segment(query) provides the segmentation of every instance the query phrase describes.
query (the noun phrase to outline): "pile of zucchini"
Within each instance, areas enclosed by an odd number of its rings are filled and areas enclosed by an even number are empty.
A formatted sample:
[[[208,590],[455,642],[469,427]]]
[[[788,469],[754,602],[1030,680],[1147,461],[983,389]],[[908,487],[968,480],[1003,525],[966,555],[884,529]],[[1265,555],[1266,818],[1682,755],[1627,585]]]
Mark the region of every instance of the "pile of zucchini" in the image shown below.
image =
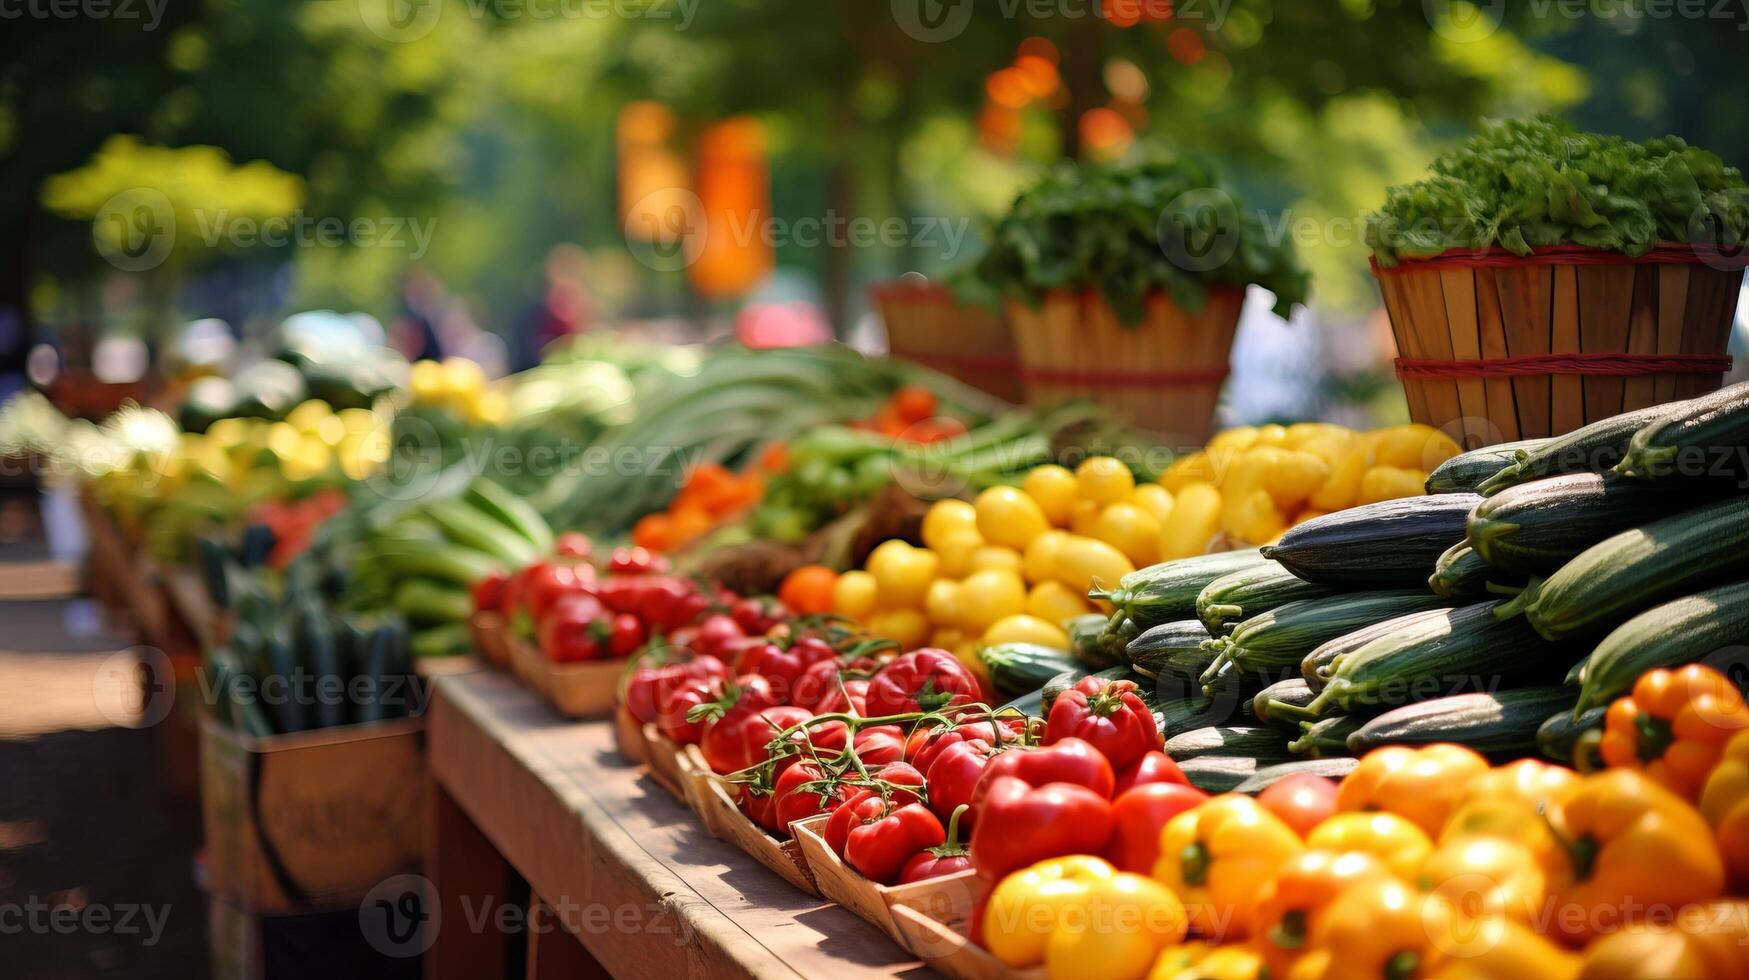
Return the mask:
[[[1561,437],[1483,449],[1457,456],[1429,475],[1427,496],[1365,505],[1302,523],[1270,546],[1169,562],[1136,571],[1103,595],[1116,611],[1098,632],[1082,627],[1096,658],[1123,646],[1113,676],[1132,676],[1149,689],[1167,744],[1195,783],[1222,790],[1256,785],[1256,774],[1338,762],[1382,745],[1457,741],[1498,759],[1538,752],[1566,762],[1602,722],[1603,708],[1647,670],[1724,656],[1719,667],[1749,683],[1749,655],[1728,663],[1733,645],[1749,642],[1749,385],[1738,385],[1698,399],[1613,417]]]

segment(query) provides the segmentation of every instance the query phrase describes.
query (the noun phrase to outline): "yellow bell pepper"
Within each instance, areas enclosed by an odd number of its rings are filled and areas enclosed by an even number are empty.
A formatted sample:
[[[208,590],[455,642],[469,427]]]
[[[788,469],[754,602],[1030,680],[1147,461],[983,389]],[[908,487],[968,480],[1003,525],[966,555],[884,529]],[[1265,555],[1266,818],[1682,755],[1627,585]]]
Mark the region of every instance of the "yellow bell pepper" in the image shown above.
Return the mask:
[[[1188,940],[1176,945],[1167,947],[1161,951],[1148,975],[1147,980],[1174,980],[1208,954],[1212,947],[1208,943],[1198,940]]]
[[[1732,739],[1718,765],[1712,770],[1700,798],[1699,805],[1702,813],[1713,827],[1720,850],[1729,871],[1740,889],[1749,892],[1749,732],[1742,732]]]
[[[1272,977],[1288,977],[1302,957],[1325,909],[1331,901],[1356,882],[1375,877],[1389,877],[1389,871],[1380,859],[1363,851],[1340,853],[1331,850],[1308,849],[1293,858],[1266,889],[1258,908],[1254,941]]]
[[[1190,963],[1168,973],[1160,964],[1148,975],[1148,980],[1258,980],[1264,964],[1257,951],[1242,943],[1211,947]],[[1167,958],[1163,955],[1163,964]]]
[[[1548,929],[1583,939],[1646,917],[1715,898],[1724,886],[1724,868],[1710,828],[1697,810],[1635,769],[1611,769],[1589,777],[1548,808],[1550,829],[1567,853],[1567,860],[1550,879],[1550,890],[1558,900]]]
[[[1497,917],[1477,920],[1461,919],[1457,926],[1464,934],[1459,941],[1446,947],[1447,958],[1434,976],[1439,980],[1570,980],[1578,975],[1582,962],[1579,955],[1552,942],[1521,922]]]
[[[1314,949],[1329,954],[1317,978],[1324,980],[1406,980],[1434,976],[1443,967],[1453,928],[1453,913],[1443,901],[1420,893],[1407,884],[1391,877],[1371,878],[1354,884],[1331,902],[1311,936]]]
[[[1702,980],[1735,980],[1749,975],[1749,902],[1736,901],[1686,906],[1670,924],[1638,924],[1600,938],[1585,948],[1582,977],[1628,980],[1680,977]]]
[[[1376,810],[1394,813],[1413,821],[1430,839],[1439,836],[1455,802],[1462,796],[1470,780],[1490,769],[1485,759],[1474,751],[1455,744],[1439,743],[1419,748],[1392,746],[1374,750],[1363,757],[1357,768],[1342,780],[1337,799],[1337,810],[1343,812]]]
[[[987,949],[998,959],[1015,970],[1043,965],[1052,980],[1079,980],[1083,978],[1143,978],[1155,964],[1161,949],[1182,942],[1188,926],[1185,910],[1170,890],[1148,877],[1117,871],[1101,858],[1081,855],[1050,859],[1004,878],[993,890],[983,914],[981,929]]]
[[[1369,854],[1381,861],[1392,873],[1405,880],[1412,880],[1434,848],[1428,836],[1406,818],[1383,812],[1369,813],[1352,812],[1335,814],[1316,825],[1305,839],[1308,847],[1340,853],[1357,852]]]
[[[1152,876],[1170,888],[1184,903],[1192,923],[1203,936],[1230,943],[1252,935],[1259,898],[1266,884],[1303,848],[1295,831],[1247,795],[1221,795],[1170,819],[1161,831],[1159,855]]]
[[[1441,845],[1462,838],[1481,836],[1508,838],[1527,847],[1546,874],[1566,863],[1565,851],[1550,833],[1541,813],[1550,802],[1579,784],[1580,776],[1571,769],[1530,759],[1523,759],[1477,776],[1470,781],[1447,821],[1439,841]]]
[[[1536,923],[1544,910],[1547,891],[1547,876],[1528,846],[1506,838],[1473,836],[1460,837],[1445,843],[1428,857],[1420,869],[1419,882],[1424,889],[1448,901],[1462,914],[1472,917],[1506,916],[1527,923]]]

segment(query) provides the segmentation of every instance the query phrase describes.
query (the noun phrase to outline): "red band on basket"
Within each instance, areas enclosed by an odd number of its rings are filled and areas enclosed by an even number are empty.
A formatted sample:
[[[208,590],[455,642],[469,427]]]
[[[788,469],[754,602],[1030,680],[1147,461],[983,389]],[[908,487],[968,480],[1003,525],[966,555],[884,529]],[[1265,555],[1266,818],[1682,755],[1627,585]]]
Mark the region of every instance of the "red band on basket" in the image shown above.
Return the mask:
[[[1439,380],[1547,375],[1586,375],[1623,377],[1656,374],[1721,374],[1731,370],[1732,358],[1724,355],[1661,355],[1618,353],[1562,353],[1478,360],[1450,360],[1398,358],[1395,363],[1397,377],[1406,380]]]
[[[939,353],[894,352],[893,356],[934,367],[955,368],[979,372],[1008,374],[1016,371],[1018,363],[1014,357],[947,354]]]
[[[1220,385],[1230,374],[1230,368],[1223,365],[1209,368],[1163,371],[1088,370],[1069,368],[1046,368],[1021,366],[1020,373],[1022,380],[1054,384],[1081,384],[1113,387],[1174,386],[1186,387]]]
[[[1369,259],[1374,276],[1398,275],[1416,271],[1458,268],[1498,268],[1551,265],[1706,265],[1723,270],[1738,270],[1749,267],[1749,248],[1738,248],[1726,251],[1715,246],[1674,243],[1660,243],[1641,256],[1631,256],[1620,252],[1575,245],[1563,245],[1535,248],[1531,254],[1522,256],[1499,247],[1480,249],[1452,249],[1428,259],[1404,259],[1398,266],[1381,267],[1375,259]]]

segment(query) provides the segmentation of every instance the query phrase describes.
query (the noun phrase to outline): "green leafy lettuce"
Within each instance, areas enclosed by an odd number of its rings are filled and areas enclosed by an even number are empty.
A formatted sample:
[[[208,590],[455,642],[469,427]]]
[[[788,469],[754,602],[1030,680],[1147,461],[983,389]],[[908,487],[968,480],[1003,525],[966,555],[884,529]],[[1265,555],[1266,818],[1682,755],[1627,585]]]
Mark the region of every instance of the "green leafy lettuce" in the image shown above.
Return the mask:
[[[1581,132],[1565,121],[1544,115],[1533,119],[1486,122],[1465,144],[1434,159],[1427,179],[1389,189],[1382,209],[1368,217],[1366,237],[1380,266],[1393,266],[1406,259],[1430,258],[1450,249],[1483,249],[1495,245],[1522,256],[1539,247],[1572,244],[1641,256],[1661,240],[1733,248],[1743,245],[1749,228],[1749,194],[1740,171],[1725,166],[1717,156],[1671,135],[1638,143],[1617,137]]]
[[[1309,281],[1284,234],[1271,238],[1260,213],[1249,212],[1206,163],[1177,158],[1124,167],[1063,165],[1021,194],[991,232],[989,249],[972,272],[971,290],[987,298],[1014,299],[1036,306],[1047,291],[1097,288],[1125,324],[1141,321],[1147,296],[1161,290],[1187,312],[1200,312],[1210,285],[1241,287],[1255,283],[1275,293],[1277,312],[1284,316],[1305,300]]]

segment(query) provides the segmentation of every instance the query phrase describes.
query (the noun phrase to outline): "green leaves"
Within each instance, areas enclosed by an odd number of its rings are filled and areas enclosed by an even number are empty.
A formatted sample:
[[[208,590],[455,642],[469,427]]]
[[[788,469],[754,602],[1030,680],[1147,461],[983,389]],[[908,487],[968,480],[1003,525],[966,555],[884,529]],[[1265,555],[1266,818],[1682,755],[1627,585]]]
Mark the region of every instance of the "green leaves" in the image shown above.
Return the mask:
[[[1281,228],[1273,236],[1259,213],[1248,212],[1212,169],[1200,162],[1180,159],[1120,168],[1064,165],[1018,197],[1010,211],[992,230],[990,247],[963,294],[980,293],[1036,305],[1048,290],[1096,288],[1126,324],[1141,321],[1147,296],[1162,291],[1186,311],[1201,311],[1209,285],[1243,287],[1254,282],[1276,293],[1276,311],[1284,316],[1305,300],[1308,280]]]
[[[1533,119],[1487,122],[1464,146],[1436,157],[1426,180],[1388,189],[1384,207],[1368,217],[1367,240],[1381,266],[1394,266],[1406,259],[1430,258],[1450,249],[1480,249],[1495,245],[1524,256],[1536,248],[1569,243],[1641,256],[1661,240],[1722,247],[1739,247],[1749,240],[1749,189],[1737,169],[1726,167],[1718,157],[1672,136],[1636,143],[1612,136],[1583,133],[1564,121],[1545,115]]]

